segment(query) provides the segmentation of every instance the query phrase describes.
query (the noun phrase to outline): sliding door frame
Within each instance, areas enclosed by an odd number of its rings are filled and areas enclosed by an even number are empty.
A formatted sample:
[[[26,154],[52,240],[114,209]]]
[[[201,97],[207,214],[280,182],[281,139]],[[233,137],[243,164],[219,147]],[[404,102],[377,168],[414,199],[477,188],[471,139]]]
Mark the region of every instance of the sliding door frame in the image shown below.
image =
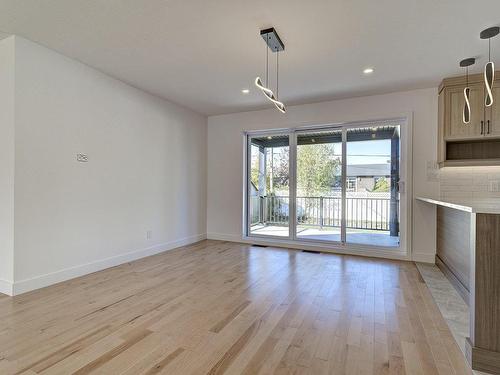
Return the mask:
[[[347,229],[347,215],[346,211],[347,207],[346,203],[347,195],[347,148],[347,127],[343,125],[342,130],[342,166],[341,177],[342,181],[341,194],[341,213],[342,211],[341,220],[341,242],[344,247],[346,245]]]
[[[243,132],[244,149],[243,164],[244,169],[243,178],[243,232],[242,240],[246,242],[294,248],[317,250],[349,254],[355,254],[400,259],[411,259],[412,203],[412,113],[405,113],[404,115],[368,121],[356,121],[343,123],[300,125],[296,127]],[[347,129],[352,128],[394,124],[400,125],[400,140],[401,144],[400,167],[404,168],[404,181],[405,187],[402,193],[404,194],[405,215],[400,217],[400,247],[389,247],[350,243],[346,243],[346,215]],[[297,238],[296,193],[296,169],[297,135],[304,132],[337,129],[342,129],[342,192],[341,241],[328,241],[313,239]],[[289,237],[250,234],[250,189],[248,177],[250,173],[250,162],[249,157],[251,149],[249,139],[253,137],[266,136],[272,135],[289,135],[289,141],[289,233]],[[400,204],[404,203],[402,198]]]
[[[337,246],[345,244],[346,233],[345,224],[346,220],[345,215],[346,179],[345,152],[345,146],[346,128],[341,124],[331,124],[333,125],[309,126],[292,129],[290,134],[294,141],[294,156],[293,165],[294,169],[293,171],[294,201],[295,205],[294,210],[295,218],[294,216],[293,226],[291,225],[290,229],[293,235],[291,239],[295,241],[302,241],[321,244],[332,244]],[[297,144],[297,140],[300,134],[312,132],[330,131],[332,130],[339,130],[342,132],[341,137],[341,150],[342,154],[341,173],[341,237],[340,241],[325,240],[306,238],[298,238],[297,233],[297,226],[298,224],[296,216],[296,188],[297,184],[296,175],[297,170],[296,166]]]
[[[294,184],[295,180],[292,166],[292,149],[296,149],[292,145],[292,136],[289,129],[280,129],[276,130],[270,130],[250,132],[244,132],[244,149],[245,151],[243,169],[244,167],[243,179],[244,193],[243,197],[244,205],[244,216],[243,228],[244,238],[255,238],[281,240],[279,239],[290,240],[292,237],[292,219],[296,217],[294,212],[295,206],[295,191]],[[261,235],[250,233],[251,220],[250,215],[251,215],[250,204],[251,189],[248,176],[251,176],[251,147],[250,139],[265,136],[277,136],[279,135],[287,135],[289,138],[289,159],[288,163],[289,171],[289,215],[288,236]]]
[[[291,240],[295,241],[297,240],[296,229],[297,216],[296,211],[296,188],[297,184],[296,171],[297,140],[296,133],[292,130],[289,134],[289,144],[290,148],[289,153],[289,176],[290,180],[289,185],[289,231]]]

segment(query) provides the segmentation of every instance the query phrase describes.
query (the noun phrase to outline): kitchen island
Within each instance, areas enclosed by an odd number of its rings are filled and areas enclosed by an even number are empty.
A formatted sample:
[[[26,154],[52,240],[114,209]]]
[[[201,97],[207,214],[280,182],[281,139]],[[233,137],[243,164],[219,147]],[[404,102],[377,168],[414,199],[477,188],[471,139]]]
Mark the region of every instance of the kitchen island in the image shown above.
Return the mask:
[[[417,201],[435,205],[437,218],[436,253],[436,263],[462,296],[469,306],[470,316],[470,334],[466,342],[466,356],[473,369],[488,372],[495,374],[500,374],[500,207],[499,200],[489,199],[462,201],[433,199],[424,197],[416,197]]]

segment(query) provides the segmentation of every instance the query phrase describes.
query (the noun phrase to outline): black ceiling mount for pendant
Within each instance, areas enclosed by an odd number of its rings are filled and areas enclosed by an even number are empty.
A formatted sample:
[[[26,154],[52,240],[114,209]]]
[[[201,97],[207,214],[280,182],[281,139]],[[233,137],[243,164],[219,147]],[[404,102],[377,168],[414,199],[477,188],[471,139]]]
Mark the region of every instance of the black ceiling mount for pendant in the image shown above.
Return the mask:
[[[470,122],[471,117],[470,96],[470,90],[468,82],[468,67],[474,64],[475,62],[475,58],[467,58],[460,61],[459,65],[466,68],[466,83],[465,87],[463,91],[464,97],[464,106],[462,114],[463,115],[462,119],[464,124],[469,124]]]
[[[500,33],[500,27],[496,26],[495,27],[491,27],[481,31],[480,36],[481,39],[489,39],[496,36]]]
[[[266,78],[265,87],[260,77],[256,77],[255,81],[255,85],[259,88],[268,100],[271,101],[280,112],[284,113],[286,112],[286,108],[284,104],[278,100],[279,86],[279,52],[284,51],[285,46],[274,28],[269,28],[260,31],[260,35],[265,41],[268,48],[266,48]],[[268,54],[269,48],[272,52],[276,52],[276,95],[268,86],[268,79],[269,63]]]
[[[259,31],[261,32],[259,33],[273,53],[274,52],[284,51],[285,47],[283,43],[275,29],[273,27],[266,29]]]
[[[460,61],[460,67],[467,67],[472,65],[475,64],[475,58],[467,58]]]
[[[494,81],[495,69],[494,63],[491,59],[491,38],[497,36],[500,32],[500,27],[496,26],[495,27],[491,27],[484,30],[480,33],[480,39],[488,39],[488,61],[484,68],[484,79],[486,92],[485,99],[485,106],[488,107],[492,105],[494,100],[492,90],[492,86]]]

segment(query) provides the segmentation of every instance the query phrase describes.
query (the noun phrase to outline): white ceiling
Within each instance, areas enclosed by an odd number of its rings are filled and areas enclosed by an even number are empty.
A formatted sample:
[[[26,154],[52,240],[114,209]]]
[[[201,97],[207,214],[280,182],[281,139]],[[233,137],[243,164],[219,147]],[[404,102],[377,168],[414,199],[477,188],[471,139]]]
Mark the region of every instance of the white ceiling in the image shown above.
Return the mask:
[[[275,26],[286,46],[286,50],[280,56],[280,98],[288,105],[417,88],[437,86],[443,76],[462,74],[457,61],[470,56],[481,57],[476,70],[485,62],[487,42],[479,40],[479,32],[484,28],[500,24],[500,0],[492,0],[244,0],[0,0],[0,31],[25,37],[83,62],[132,85],[207,115],[235,112],[270,107],[269,103],[253,86],[254,76],[264,74],[265,45],[259,34],[260,29]],[[500,64],[500,36],[492,42],[495,60]],[[372,65],[376,71],[370,76],[363,76],[362,69]],[[250,95],[241,95],[242,88],[250,88]]]

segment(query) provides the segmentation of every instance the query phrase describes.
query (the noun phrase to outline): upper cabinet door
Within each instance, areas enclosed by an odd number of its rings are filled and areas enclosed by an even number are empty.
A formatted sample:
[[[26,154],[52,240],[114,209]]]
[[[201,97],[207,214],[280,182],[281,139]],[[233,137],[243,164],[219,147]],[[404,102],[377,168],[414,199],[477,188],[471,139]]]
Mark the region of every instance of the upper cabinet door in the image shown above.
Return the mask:
[[[500,135],[500,81],[495,81],[492,88],[492,92],[494,101],[492,106],[486,108],[486,119],[485,130],[486,136],[499,137]],[[484,107],[484,101],[483,104]]]
[[[482,83],[470,84],[470,95],[471,117],[470,123],[466,124],[463,121],[463,111],[465,102],[463,90],[464,86],[454,86],[445,88],[445,138],[449,139],[464,138],[470,138],[481,137],[485,131],[484,122],[484,91]]]

